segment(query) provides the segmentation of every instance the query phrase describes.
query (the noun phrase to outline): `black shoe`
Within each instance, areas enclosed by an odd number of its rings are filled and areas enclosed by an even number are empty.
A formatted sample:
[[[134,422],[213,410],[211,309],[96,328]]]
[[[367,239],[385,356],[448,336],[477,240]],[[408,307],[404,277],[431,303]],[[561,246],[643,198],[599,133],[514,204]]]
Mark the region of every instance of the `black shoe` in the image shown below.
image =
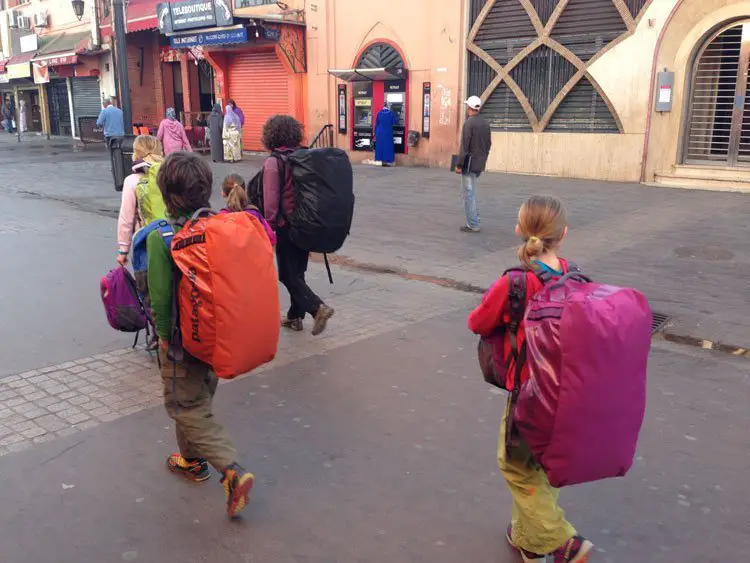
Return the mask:
[[[478,227],[474,228],[467,225],[460,227],[460,232],[474,234],[481,232],[481,229]]]
[[[210,478],[210,474],[207,461],[200,458],[192,460],[186,460],[180,453],[176,453],[169,456],[166,461],[167,468],[175,474],[179,474],[192,481],[197,482],[203,482]]]

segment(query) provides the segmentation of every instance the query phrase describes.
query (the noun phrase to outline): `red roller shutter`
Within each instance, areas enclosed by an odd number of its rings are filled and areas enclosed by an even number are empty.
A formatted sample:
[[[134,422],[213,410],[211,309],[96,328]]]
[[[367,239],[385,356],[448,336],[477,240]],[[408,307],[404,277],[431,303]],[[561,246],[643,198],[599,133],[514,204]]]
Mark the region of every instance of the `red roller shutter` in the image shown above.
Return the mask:
[[[260,51],[262,52],[239,53],[232,57],[229,68],[229,95],[243,111],[245,116],[245,123],[243,133],[244,150],[260,151],[264,149],[261,142],[262,127],[269,117],[278,114],[291,114],[289,75],[274,51]]]

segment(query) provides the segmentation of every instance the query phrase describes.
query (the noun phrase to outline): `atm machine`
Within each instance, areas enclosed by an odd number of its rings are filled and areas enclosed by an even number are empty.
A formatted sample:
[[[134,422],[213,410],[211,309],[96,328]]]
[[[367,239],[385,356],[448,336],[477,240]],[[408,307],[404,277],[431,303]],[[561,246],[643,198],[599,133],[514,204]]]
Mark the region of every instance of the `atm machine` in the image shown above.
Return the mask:
[[[354,151],[373,151],[374,104],[373,101],[373,82],[369,81],[367,82],[356,82],[352,83],[353,99],[353,145],[352,147]]]
[[[405,154],[407,145],[406,116],[406,80],[384,81],[384,102],[390,104],[391,111],[397,116],[397,124],[394,128],[394,149],[396,154]]]

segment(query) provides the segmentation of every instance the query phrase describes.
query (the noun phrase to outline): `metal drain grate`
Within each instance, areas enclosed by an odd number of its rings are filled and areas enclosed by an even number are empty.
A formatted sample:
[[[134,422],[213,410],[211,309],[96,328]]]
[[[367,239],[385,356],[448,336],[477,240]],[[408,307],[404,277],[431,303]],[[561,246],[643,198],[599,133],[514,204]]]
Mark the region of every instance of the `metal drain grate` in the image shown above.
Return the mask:
[[[670,318],[667,314],[657,312],[653,312],[652,323],[652,335],[657,333],[661,331],[670,319]]]

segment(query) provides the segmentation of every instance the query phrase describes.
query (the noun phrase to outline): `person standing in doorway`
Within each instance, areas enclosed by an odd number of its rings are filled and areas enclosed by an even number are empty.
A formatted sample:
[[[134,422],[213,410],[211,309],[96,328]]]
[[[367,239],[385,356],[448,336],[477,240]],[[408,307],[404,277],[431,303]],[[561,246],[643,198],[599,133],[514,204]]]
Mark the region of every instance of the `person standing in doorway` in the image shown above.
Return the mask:
[[[375,143],[375,162],[381,162],[383,166],[393,166],[395,159],[394,134],[394,127],[397,123],[397,117],[391,110],[389,104],[386,104],[378,113],[376,118],[374,139]]]
[[[264,126],[262,134],[262,142],[272,155],[265,160],[262,170],[262,176],[264,215],[270,226],[276,232],[277,240],[276,250],[279,279],[289,292],[291,304],[287,314],[281,321],[281,326],[290,330],[298,332],[303,331],[303,319],[308,314],[314,318],[313,335],[318,335],[324,331],[328,321],[334,314],[334,309],[326,305],[312,290],[306,283],[305,274],[308,266],[309,252],[296,245],[290,238],[288,218],[295,210],[294,189],[290,167],[283,164],[288,155],[301,146],[303,139],[303,125],[292,117],[287,115],[276,115],[268,120]]]
[[[183,125],[177,120],[175,108],[168,108],[166,112],[166,118],[160,123],[157,135],[157,138],[162,144],[165,156],[173,152],[182,151],[192,152],[192,148],[188,139]]]
[[[26,101],[22,99],[19,103],[19,129],[21,133],[25,133],[27,130],[27,114]]]
[[[211,113],[208,119],[209,140],[211,151],[211,157],[213,162],[223,162],[224,158],[223,145],[223,118],[221,104],[217,102],[214,105]]]
[[[115,98],[113,97],[106,100],[101,111],[96,123],[98,127],[103,128],[106,145],[111,148],[112,141],[115,139],[121,139],[125,136],[123,111],[114,104]]]
[[[15,110],[13,101],[11,97],[7,95],[4,100],[1,110],[2,115],[3,119],[3,124],[6,131],[10,134],[14,133],[14,129],[13,122],[15,118],[14,114]]]
[[[478,96],[471,96],[465,102],[467,109],[467,118],[464,124],[462,132],[460,150],[456,172],[462,175],[462,183],[466,220],[466,225],[460,228],[462,232],[473,233],[480,233],[480,220],[476,200],[476,190],[477,180],[485,169],[492,143],[489,123],[480,114],[482,102]]]
[[[235,162],[240,161],[242,157],[241,146],[241,128],[240,119],[234,111],[232,105],[228,104],[225,109],[225,114],[223,124],[223,135],[224,157],[227,162]]]

